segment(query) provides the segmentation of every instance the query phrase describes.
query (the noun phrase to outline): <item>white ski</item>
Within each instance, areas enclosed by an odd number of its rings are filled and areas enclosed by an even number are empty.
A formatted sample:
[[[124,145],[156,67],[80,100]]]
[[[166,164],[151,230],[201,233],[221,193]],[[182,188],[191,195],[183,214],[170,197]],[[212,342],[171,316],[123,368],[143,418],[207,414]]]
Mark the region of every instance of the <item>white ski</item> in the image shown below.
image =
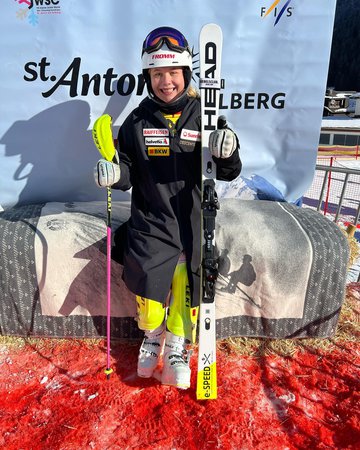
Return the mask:
[[[215,294],[215,284],[217,276],[217,260],[215,256],[215,220],[218,204],[215,186],[216,167],[211,157],[208,146],[210,133],[217,128],[221,81],[222,30],[217,24],[206,24],[201,30],[199,39],[200,67],[201,123],[202,165],[202,248],[201,298],[199,313],[199,346],[197,384],[196,394],[198,399],[217,399],[216,339],[216,323],[214,298]]]

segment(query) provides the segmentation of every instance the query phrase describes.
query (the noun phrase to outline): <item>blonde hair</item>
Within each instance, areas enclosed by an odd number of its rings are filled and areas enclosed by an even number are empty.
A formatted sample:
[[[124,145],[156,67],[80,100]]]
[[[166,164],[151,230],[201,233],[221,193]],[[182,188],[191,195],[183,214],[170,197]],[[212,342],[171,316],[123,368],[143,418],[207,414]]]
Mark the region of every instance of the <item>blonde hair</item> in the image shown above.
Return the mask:
[[[190,85],[187,92],[187,96],[193,98],[200,98],[200,95],[196,88],[191,85]]]

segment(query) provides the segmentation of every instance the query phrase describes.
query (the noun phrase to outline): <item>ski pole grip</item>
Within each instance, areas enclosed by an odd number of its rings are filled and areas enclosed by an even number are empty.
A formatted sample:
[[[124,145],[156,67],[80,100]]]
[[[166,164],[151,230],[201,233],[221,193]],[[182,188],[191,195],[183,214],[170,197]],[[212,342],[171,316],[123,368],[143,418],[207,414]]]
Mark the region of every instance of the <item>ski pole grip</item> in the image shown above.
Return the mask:
[[[220,129],[223,129],[228,128],[227,120],[225,116],[224,115],[220,115],[218,118],[218,125],[217,123],[218,127],[216,128]]]

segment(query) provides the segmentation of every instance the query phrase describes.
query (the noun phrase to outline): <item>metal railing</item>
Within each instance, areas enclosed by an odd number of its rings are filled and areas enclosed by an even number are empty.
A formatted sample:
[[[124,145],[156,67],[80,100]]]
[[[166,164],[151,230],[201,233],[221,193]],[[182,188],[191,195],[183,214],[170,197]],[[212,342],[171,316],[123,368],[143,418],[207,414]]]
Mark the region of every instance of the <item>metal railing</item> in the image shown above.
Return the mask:
[[[343,222],[345,226],[354,225],[355,230],[359,230],[360,212],[360,169],[354,168],[333,166],[333,164],[345,164],[334,157],[324,160],[329,165],[317,164],[313,181],[311,186],[303,197],[303,207],[309,207],[315,209],[336,222]],[[348,275],[348,280],[360,282],[360,257],[350,269]],[[358,163],[354,163],[353,161],[349,164],[358,165]]]
[[[345,175],[339,199],[335,215],[335,222],[338,221],[341,214],[341,210],[343,206],[345,196],[349,181],[350,175],[358,176],[360,182],[360,170],[342,167],[338,167],[322,165],[316,165],[316,171],[323,171],[325,172],[321,189],[317,207],[317,211],[320,211],[322,206],[326,189],[328,187],[328,194],[331,188],[330,184],[331,182],[330,177],[332,173],[340,173]],[[355,214],[353,223],[355,226],[359,223],[360,211],[360,196],[356,199],[353,200],[358,202],[358,206]],[[327,202],[325,201],[324,211],[326,212],[327,206]]]

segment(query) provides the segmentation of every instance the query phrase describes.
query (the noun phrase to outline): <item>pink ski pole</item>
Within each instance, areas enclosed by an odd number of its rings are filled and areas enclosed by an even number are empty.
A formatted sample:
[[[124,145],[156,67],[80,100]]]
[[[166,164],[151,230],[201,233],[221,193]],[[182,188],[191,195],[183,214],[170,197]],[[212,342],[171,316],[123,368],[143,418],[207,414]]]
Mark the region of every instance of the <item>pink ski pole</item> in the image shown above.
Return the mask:
[[[107,353],[107,359],[105,373],[108,380],[113,371],[110,366],[111,328],[111,242],[112,238],[111,233],[111,211],[112,207],[111,196],[111,189],[109,186],[107,189],[107,312],[106,331]],[[100,153],[104,159],[118,163],[117,153],[115,148],[112,133],[112,119],[110,115],[104,114],[95,121],[92,132],[94,142]]]
[[[113,371],[110,366],[110,352],[111,342],[110,344],[111,336],[111,242],[112,238],[111,219],[111,189],[109,186],[107,189],[107,323],[106,327],[107,343],[107,362],[105,372],[108,380]]]

